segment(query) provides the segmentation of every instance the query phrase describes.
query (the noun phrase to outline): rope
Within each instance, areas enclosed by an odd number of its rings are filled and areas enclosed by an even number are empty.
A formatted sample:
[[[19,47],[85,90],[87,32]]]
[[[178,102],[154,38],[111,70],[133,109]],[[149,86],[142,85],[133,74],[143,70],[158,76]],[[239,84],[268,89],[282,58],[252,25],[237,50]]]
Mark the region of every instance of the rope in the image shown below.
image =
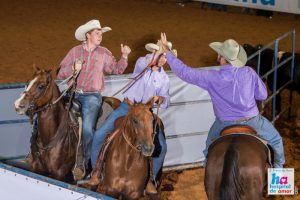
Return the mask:
[[[120,93],[122,90],[124,94],[124,92],[125,92],[133,86],[136,82],[137,81],[143,76],[148,68],[148,67],[152,66],[154,60],[155,54],[156,56],[156,51],[154,51],[152,58],[148,65],[136,76],[123,87],[111,96],[113,97]]]

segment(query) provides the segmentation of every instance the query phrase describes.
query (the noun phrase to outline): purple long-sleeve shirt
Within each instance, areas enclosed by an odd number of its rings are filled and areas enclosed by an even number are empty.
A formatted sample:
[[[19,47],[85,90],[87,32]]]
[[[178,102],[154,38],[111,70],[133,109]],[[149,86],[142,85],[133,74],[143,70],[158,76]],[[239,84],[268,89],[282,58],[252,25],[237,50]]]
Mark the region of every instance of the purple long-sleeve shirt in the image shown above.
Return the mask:
[[[157,71],[152,71],[151,68],[148,68],[143,76],[130,87],[127,91],[123,93],[124,98],[128,97],[127,98],[132,101],[145,103],[154,96],[162,96],[165,98],[163,103],[159,106],[162,108],[166,108],[170,105],[169,86],[170,88],[169,80],[168,76],[162,67]],[[141,57],[137,60],[133,74],[133,77],[137,76],[144,69],[145,69],[150,62],[154,54],[148,54],[144,57]]]
[[[177,58],[169,51],[166,56],[168,64],[169,64],[173,72],[182,80],[207,90],[211,97],[214,111],[217,118],[223,121],[229,121],[238,120],[258,115],[259,111],[255,100],[265,100],[267,97],[267,90],[264,83],[252,68],[245,66],[246,67],[237,68],[230,65],[225,65],[221,66],[220,70],[213,70],[195,69],[185,65],[182,61]]]

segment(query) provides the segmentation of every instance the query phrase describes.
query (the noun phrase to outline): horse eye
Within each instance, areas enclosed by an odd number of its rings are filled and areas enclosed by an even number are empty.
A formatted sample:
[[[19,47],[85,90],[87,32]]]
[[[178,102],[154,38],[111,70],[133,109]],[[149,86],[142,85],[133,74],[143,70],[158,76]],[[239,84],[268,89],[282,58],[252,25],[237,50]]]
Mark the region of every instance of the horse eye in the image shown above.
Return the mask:
[[[38,88],[40,90],[41,90],[46,86],[44,85],[39,85]]]
[[[136,118],[132,118],[134,119],[132,120],[134,124],[138,124],[138,120]]]

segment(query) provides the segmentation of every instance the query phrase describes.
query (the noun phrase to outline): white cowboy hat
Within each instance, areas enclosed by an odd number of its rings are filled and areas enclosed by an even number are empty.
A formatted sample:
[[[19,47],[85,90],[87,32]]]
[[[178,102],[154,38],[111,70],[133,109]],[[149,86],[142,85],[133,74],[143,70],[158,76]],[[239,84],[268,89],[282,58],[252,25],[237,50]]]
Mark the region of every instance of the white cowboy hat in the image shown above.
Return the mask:
[[[92,20],[78,27],[75,32],[75,38],[80,41],[85,41],[86,39],[86,33],[94,29],[100,29],[103,33],[108,31],[113,30],[109,27],[101,27],[99,20]]]
[[[160,41],[156,43],[158,44],[150,43],[146,44],[145,46],[146,50],[147,50],[153,53],[155,51],[159,51],[161,47],[159,46],[161,45],[160,42]],[[175,49],[171,50],[172,48],[172,43],[170,42],[168,42],[168,47],[177,58],[177,50]]]
[[[236,42],[236,41],[232,39],[228,39],[223,42],[214,42],[209,44],[210,47],[214,50],[220,55],[224,57],[227,61],[235,67],[244,67],[247,61],[247,55],[243,47]]]

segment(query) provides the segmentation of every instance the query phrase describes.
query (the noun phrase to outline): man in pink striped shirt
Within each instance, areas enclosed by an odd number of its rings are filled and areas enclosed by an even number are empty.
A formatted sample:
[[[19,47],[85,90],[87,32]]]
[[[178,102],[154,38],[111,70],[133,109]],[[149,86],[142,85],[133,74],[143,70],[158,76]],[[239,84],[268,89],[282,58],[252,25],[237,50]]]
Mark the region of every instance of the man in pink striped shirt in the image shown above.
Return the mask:
[[[77,84],[75,98],[80,101],[82,107],[83,127],[83,153],[84,159],[75,166],[77,166],[74,171],[78,176],[84,177],[86,168],[90,159],[92,139],[93,139],[94,131],[99,110],[101,106],[102,100],[101,92],[104,88],[104,73],[109,74],[122,74],[128,65],[128,56],[131,50],[128,46],[121,44],[121,49],[122,57],[117,61],[109,50],[104,47],[100,46],[102,39],[102,34],[112,29],[108,27],[101,27],[99,20],[92,20],[78,28],[75,32],[75,38],[83,43],[71,49],[61,63],[59,72],[57,76],[58,79],[64,79],[71,75],[74,70],[81,70],[77,80]],[[82,65],[73,65],[78,60],[84,61]]]

